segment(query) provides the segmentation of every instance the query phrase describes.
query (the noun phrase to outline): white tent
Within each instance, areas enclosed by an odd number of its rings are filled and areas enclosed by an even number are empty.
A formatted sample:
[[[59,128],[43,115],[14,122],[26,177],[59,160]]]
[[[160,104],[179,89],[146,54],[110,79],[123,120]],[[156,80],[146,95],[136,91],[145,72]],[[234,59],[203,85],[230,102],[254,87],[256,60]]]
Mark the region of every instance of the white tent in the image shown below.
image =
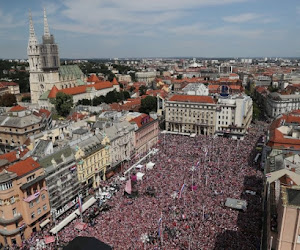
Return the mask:
[[[80,213],[79,209],[76,209],[76,210],[63,220],[60,223],[50,230],[51,233],[55,234],[67,225],[73,220],[78,216],[76,215],[80,215]],[[82,205],[82,212],[83,212],[91,206],[96,202],[96,199],[93,197],[92,196],[89,200]]]
[[[144,166],[140,164],[135,167],[135,168],[141,170]]]
[[[139,172],[135,175],[137,176],[137,180],[142,180],[142,179],[145,174],[140,172]]]
[[[153,169],[153,168],[155,164],[155,163],[150,162],[146,164],[146,169],[149,170]]]

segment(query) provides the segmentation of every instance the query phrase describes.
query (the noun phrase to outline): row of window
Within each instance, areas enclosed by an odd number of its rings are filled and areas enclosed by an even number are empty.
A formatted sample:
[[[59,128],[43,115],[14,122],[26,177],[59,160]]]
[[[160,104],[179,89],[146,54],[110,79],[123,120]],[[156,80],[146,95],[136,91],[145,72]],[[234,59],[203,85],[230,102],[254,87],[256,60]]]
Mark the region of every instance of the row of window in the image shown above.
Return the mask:
[[[6,182],[8,183],[4,183],[0,184],[0,191],[8,190],[8,189],[12,188],[12,182]]]
[[[37,211],[37,215],[41,214],[42,211],[41,208],[38,208]],[[31,217],[33,220],[36,216],[35,217],[35,212],[33,212],[31,213]],[[47,209],[47,204],[44,204],[43,206],[43,210],[46,211]]]
[[[30,201],[32,202],[29,202],[29,208],[32,208],[34,205],[34,201]],[[36,204],[39,204],[40,200],[39,196],[35,201]],[[42,194],[41,197],[42,200],[45,200],[46,197],[45,194]]]

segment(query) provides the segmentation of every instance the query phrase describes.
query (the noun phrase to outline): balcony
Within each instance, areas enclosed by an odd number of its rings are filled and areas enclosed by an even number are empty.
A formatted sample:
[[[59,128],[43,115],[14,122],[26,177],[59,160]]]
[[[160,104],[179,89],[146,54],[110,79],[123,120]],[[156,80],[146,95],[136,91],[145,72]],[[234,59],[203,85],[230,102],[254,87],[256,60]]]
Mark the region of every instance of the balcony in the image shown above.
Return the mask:
[[[22,218],[22,215],[20,213],[16,214],[13,218],[10,219],[0,218],[0,225],[6,225],[14,223],[18,221]]]

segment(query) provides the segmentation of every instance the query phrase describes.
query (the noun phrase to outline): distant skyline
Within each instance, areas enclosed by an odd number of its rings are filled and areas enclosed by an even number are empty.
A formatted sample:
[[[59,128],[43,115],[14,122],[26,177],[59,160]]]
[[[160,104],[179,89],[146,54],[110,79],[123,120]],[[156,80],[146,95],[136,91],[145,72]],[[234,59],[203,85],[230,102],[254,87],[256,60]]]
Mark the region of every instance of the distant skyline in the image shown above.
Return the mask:
[[[151,0],[132,0],[128,1],[116,0],[55,0],[51,1],[29,0],[25,1],[16,0],[0,2],[0,58],[7,59],[14,58],[27,59],[27,46],[29,34],[28,13],[31,8],[36,35],[40,43],[43,32],[43,8],[46,8],[50,30],[59,46],[61,58],[96,58],[171,57],[300,57],[300,2],[295,0],[282,1],[278,0]]]

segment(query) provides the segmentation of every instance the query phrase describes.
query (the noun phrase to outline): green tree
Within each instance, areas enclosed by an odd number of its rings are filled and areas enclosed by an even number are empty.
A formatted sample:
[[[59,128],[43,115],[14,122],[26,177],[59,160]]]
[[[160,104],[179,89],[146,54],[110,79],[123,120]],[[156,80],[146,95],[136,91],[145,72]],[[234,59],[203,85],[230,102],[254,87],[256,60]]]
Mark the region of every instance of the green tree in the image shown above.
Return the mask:
[[[141,85],[139,89],[140,95],[145,95],[147,90],[147,87],[143,85]]]
[[[157,98],[152,96],[147,96],[146,98],[142,99],[141,104],[141,108],[138,110],[142,113],[144,113],[148,114],[152,111],[156,112],[157,110]]]
[[[109,104],[117,101],[116,91],[115,90],[113,91],[108,92],[106,96],[105,97],[105,103]]]
[[[124,96],[125,101],[126,100],[130,98],[131,97],[129,92],[127,91],[125,91],[123,92]]]
[[[259,119],[261,114],[261,110],[258,106],[256,102],[253,102],[253,119],[255,120]]]
[[[17,103],[16,96],[14,94],[6,93],[0,97],[0,106],[3,107],[9,107],[13,106]]]
[[[131,92],[133,92],[135,89],[134,85],[133,87],[132,85],[129,90]]]
[[[132,82],[136,82],[136,78],[135,73],[132,72],[129,74],[131,77]]]
[[[177,79],[180,80],[183,78],[182,74],[178,74],[180,75],[177,75]]]
[[[70,95],[66,94],[62,92],[58,92],[54,101],[55,107],[56,110],[59,115],[66,117],[70,112],[73,106],[73,97]]]

